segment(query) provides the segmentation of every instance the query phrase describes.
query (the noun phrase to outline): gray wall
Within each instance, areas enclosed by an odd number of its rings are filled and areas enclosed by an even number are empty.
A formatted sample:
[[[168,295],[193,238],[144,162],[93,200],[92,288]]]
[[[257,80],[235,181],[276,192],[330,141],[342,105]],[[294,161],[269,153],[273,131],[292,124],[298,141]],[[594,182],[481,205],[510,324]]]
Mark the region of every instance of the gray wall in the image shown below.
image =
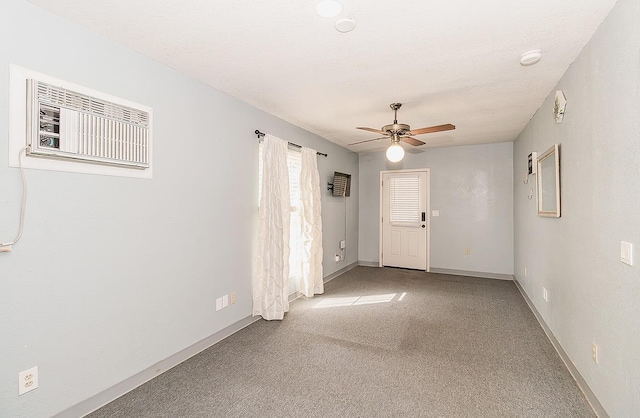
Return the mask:
[[[320,175],[324,183],[335,170],[354,174],[349,210],[348,259],[337,264],[332,256],[344,234],[344,201],[323,195],[325,276],[357,260],[358,156],[350,152],[142,56],[51,15],[23,0],[6,0],[0,3],[0,128],[0,240],[12,240],[17,230],[21,190],[19,170],[8,167],[8,63],[12,63],[154,108],[154,179],[146,180],[34,170],[27,170],[29,195],[24,236],[11,253],[0,253],[0,416],[49,417],[88,398],[250,315],[252,249],[257,206],[257,140],[253,132],[256,128],[329,154],[328,158],[319,157]],[[39,389],[17,397],[17,372],[38,365],[40,370]],[[238,303],[216,313],[215,298],[236,290]]]
[[[640,3],[636,0],[620,0],[515,142],[514,155],[515,275],[558,340],[603,406],[612,417],[636,417],[640,408],[640,310],[640,186],[640,166],[638,159],[640,152],[640,31]],[[535,188],[535,176],[529,185],[523,185],[527,154],[532,151],[542,152],[555,143],[560,144],[562,217],[558,219],[536,217],[536,200],[529,201],[526,196],[530,187]],[[553,116],[553,94],[562,88],[568,101],[564,122],[556,125]],[[620,241],[632,242],[635,247],[635,266],[620,263]],[[596,342],[599,348],[599,365],[592,362],[591,343]],[[549,291],[548,303],[542,299],[542,286]]]
[[[379,262],[379,234],[380,170],[430,168],[431,210],[440,210],[440,217],[431,217],[431,268],[436,268],[486,273],[513,274],[513,177],[512,142],[485,145],[430,149],[418,154],[406,153],[402,162],[394,164],[387,161],[384,152],[365,154],[360,155],[360,235],[359,260],[366,262]],[[470,255],[465,255],[465,248],[470,248]]]

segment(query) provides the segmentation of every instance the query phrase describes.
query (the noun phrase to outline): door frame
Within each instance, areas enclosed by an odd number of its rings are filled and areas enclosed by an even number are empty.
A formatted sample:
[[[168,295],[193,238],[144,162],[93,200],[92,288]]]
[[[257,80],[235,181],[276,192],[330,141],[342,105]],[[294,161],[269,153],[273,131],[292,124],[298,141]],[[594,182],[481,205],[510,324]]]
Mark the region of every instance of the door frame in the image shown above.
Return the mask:
[[[430,246],[431,224],[430,195],[430,168],[422,168],[420,169],[388,170],[380,171],[379,188],[379,250],[379,267],[383,267],[383,217],[383,175],[386,174],[402,173],[421,172],[426,172],[426,218],[425,216],[427,229],[426,238],[426,272],[430,272]]]

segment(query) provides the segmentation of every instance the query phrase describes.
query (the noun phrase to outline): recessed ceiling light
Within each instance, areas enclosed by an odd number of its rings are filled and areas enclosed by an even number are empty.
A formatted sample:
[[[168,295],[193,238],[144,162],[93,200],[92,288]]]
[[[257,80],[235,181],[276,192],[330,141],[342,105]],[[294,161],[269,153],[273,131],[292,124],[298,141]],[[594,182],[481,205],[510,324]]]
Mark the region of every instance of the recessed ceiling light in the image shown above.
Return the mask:
[[[333,18],[337,16],[342,12],[343,8],[342,3],[337,0],[319,0],[316,4],[316,12],[320,17],[327,18]]]
[[[533,65],[539,62],[541,58],[541,52],[538,50],[533,50],[522,54],[520,61],[520,64],[524,66],[528,66]]]
[[[356,21],[354,19],[350,18],[344,18],[337,21],[336,20],[335,26],[336,30],[342,33],[350,32],[354,29],[356,25]]]

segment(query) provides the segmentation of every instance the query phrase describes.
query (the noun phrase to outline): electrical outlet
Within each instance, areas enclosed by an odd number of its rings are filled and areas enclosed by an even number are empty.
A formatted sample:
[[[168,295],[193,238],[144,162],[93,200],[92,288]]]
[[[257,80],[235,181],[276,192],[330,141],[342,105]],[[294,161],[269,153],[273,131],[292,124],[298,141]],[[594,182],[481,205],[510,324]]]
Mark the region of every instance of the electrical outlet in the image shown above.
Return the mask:
[[[470,248],[466,248],[465,251],[465,255],[470,255]]]
[[[592,342],[592,356],[594,363],[599,364],[598,353],[598,348],[596,343],[594,342]]]
[[[230,293],[230,304],[232,304],[232,305],[236,303],[236,293],[235,291]]]
[[[19,395],[23,395],[23,394],[35,389],[38,387],[38,368],[37,366],[21,372],[20,372],[18,377],[19,381]]]
[[[544,286],[543,288],[543,300],[544,298],[545,302],[548,302],[548,292],[546,288]]]
[[[341,256],[338,254],[336,254],[335,257],[335,261],[338,262],[340,261]]]
[[[222,310],[223,306],[222,298],[217,298],[216,301],[216,311]]]
[[[0,245],[0,252],[12,252],[12,245]]]

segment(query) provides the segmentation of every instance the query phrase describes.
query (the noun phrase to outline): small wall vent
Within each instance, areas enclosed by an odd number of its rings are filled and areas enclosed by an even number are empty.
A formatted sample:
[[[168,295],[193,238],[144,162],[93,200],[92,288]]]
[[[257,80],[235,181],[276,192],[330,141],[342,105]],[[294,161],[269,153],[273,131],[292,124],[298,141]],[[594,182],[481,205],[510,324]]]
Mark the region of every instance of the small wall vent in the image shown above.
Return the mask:
[[[27,143],[30,147],[29,155],[42,157],[73,160],[98,164],[121,166],[139,169],[149,169],[150,139],[150,116],[147,111],[108,101],[48,84],[34,79],[27,79]]]

